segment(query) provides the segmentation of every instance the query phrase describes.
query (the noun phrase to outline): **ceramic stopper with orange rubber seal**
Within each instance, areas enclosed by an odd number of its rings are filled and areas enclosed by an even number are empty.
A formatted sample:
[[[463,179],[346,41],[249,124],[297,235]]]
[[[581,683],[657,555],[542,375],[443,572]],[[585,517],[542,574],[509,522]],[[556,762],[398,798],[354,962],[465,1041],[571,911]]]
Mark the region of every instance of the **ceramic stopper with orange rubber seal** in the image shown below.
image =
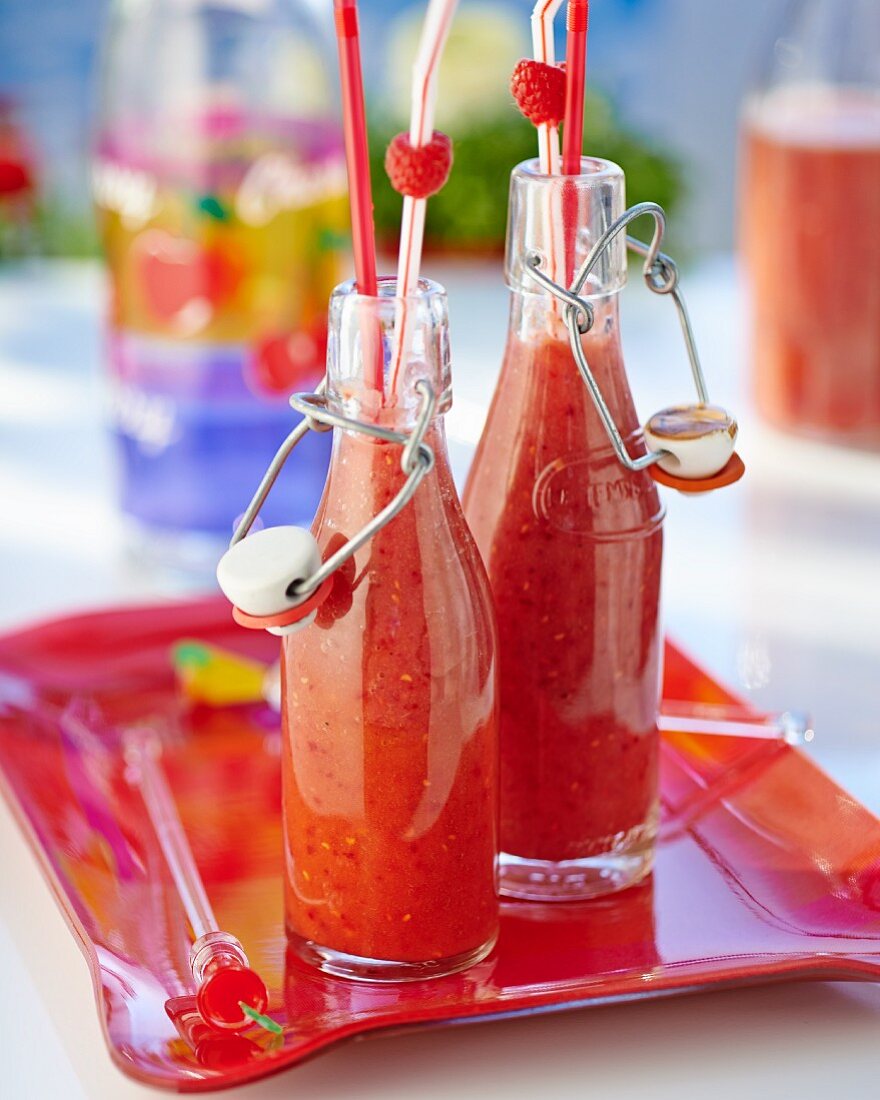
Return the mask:
[[[220,587],[233,606],[233,616],[240,625],[280,636],[289,635],[310,625],[333,587],[335,574],[354,558],[355,553],[407,505],[424,477],[434,466],[434,453],[423,440],[437,403],[432,385],[423,378],[414,384],[421,400],[415,426],[408,435],[375,424],[355,420],[327,407],[323,383],[314,394],[293,394],[290,403],[305,419],[291,432],[274,457],[235,532],[230,545],[218,563],[216,574]],[[331,428],[360,433],[401,446],[401,467],[407,478],[393,499],[359,531],[322,561],[319,545],[309,530],[293,526],[277,526],[251,532],[262,506],[289,455],[307,431]]]
[[[650,451],[660,456],[651,468],[652,477],[660,483],[687,493],[705,492],[731,484],[743,477],[745,466],[734,450],[739,430],[736,420],[723,408],[709,404],[674,405],[657,413],[648,420],[644,428],[645,440]]]
[[[332,585],[332,577],[321,584],[317,590],[299,594],[297,588],[316,573],[321,564],[320,550],[314,536],[306,529],[293,526],[276,526],[262,529],[237,542],[226,551],[217,566],[217,578],[222,591],[233,605],[233,616],[241,625],[256,629],[264,629],[277,636],[291,635],[314,622],[318,607],[327,596]]]
[[[569,287],[560,286],[544,268],[544,258],[538,250],[526,252],[522,270],[561,302],[575,364],[585,383],[620,465],[633,472],[647,470],[657,482],[686,493],[701,493],[733,484],[742,477],[746,468],[734,449],[738,433],[737,421],[725,410],[710,402],[691,323],[674,261],[660,249],[666,225],[665,212],[657,203],[644,202],[629,208],[608,227],[590,250]],[[697,394],[697,403],[672,406],[652,415],[644,429],[647,452],[632,458],[587,360],[581,338],[593,327],[594,309],[585,292],[594,269],[615,239],[630,223],[646,215],[654,218],[655,230],[650,244],[626,235],[627,248],[644,258],[643,277],[648,288],[657,295],[670,297],[676,308]]]

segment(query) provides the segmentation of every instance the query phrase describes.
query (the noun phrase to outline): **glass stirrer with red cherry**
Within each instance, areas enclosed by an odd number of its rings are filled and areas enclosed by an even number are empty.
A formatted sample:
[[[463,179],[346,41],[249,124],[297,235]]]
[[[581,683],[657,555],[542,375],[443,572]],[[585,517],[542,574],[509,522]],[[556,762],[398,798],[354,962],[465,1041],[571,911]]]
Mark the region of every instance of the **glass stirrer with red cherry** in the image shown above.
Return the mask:
[[[196,1006],[204,1021],[219,1030],[237,1032],[257,1024],[276,1035],[284,1031],[281,1026],[265,1014],[268,1003],[268,992],[261,978],[249,965],[244,949],[236,937],[220,928],[204,886],[160,760],[161,744],[157,736],[149,731],[131,731],[126,735],[125,752],[129,781],[139,789],[172,879],[191,928],[193,940],[189,960],[196,987]]]

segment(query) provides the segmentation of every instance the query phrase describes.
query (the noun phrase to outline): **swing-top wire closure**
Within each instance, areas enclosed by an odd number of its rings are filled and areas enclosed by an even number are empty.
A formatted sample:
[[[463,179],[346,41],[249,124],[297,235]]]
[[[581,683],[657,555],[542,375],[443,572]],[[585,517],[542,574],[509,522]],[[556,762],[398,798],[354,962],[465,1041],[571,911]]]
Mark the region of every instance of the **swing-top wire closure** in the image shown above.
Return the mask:
[[[425,379],[418,380],[414,386],[420,396],[420,407],[412,433],[406,434],[344,416],[328,408],[325,377],[314,393],[296,393],[289,398],[290,405],[305,418],[288,436],[276,452],[230,542],[230,549],[247,536],[256,519],[284,464],[296,446],[309,430],[323,432],[335,428],[360,433],[389,443],[402,445],[401,467],[407,478],[394,498],[356,534],[333,554],[309,577],[293,579],[288,589],[288,596],[305,599],[316,591],[365,544],[398,515],[411,499],[422,480],[433,468],[435,460],[433,449],[423,441],[436,407],[436,397],[432,385]]]
[[[659,295],[670,295],[676,306],[699,402],[709,404],[708,392],[687,307],[680,287],[678,269],[674,261],[660,249],[667,224],[665,213],[659,203],[645,202],[632,206],[613,222],[596,242],[583,262],[569,289],[559,285],[542,270],[543,258],[540,252],[528,251],[523,269],[538,283],[565,304],[564,316],[576,365],[587,387],[618,460],[629,470],[638,472],[656,463],[670,453],[664,450],[650,451],[636,459],[631,457],[587,361],[580,337],[590,331],[594,322],[593,305],[580,294],[599,259],[615,238],[633,221],[644,215],[652,216],[656,225],[650,245],[628,235],[626,241],[628,249],[644,258],[643,277],[648,289]]]

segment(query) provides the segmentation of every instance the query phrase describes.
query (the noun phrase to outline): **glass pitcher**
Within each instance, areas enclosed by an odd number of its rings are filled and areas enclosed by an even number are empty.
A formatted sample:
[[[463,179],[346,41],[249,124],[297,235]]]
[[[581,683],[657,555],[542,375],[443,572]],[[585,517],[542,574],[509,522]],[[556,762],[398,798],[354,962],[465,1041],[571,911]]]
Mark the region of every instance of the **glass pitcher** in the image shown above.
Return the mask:
[[[742,246],[751,293],[752,330],[751,363],[753,387],[760,412],[774,425],[797,433],[870,448],[880,447],[880,136],[880,6],[873,0],[794,0],[771,47],[762,79],[744,107],[740,210]]]

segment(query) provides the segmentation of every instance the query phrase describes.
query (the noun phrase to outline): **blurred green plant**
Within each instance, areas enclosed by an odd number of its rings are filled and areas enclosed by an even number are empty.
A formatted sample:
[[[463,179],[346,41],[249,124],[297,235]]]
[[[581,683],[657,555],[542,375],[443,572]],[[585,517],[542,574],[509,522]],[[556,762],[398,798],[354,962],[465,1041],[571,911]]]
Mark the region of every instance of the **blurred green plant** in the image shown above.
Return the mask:
[[[35,219],[35,229],[43,255],[81,258],[98,256],[100,249],[96,226],[91,210],[74,210],[50,199],[45,199],[38,204]]]
[[[429,202],[425,234],[426,247],[435,251],[463,253],[498,253],[503,247],[506,224],[508,184],[511,169],[519,162],[537,156],[536,129],[520,115],[511,101],[508,111],[490,118],[477,117],[468,128],[454,131],[454,164],[445,188]],[[627,199],[630,204],[648,200],[659,202],[671,215],[684,194],[684,170],[677,160],[619,123],[607,99],[591,92],[586,103],[585,148],[590,154],[609,159],[623,166],[627,177]],[[400,227],[401,197],[393,191],[383,170],[386,145],[401,127],[386,115],[374,115],[370,121],[371,163],[377,236],[382,247],[395,249]]]
[[[13,211],[0,204],[0,262],[35,255],[47,257],[90,258],[99,255],[99,243],[95,225],[90,212],[70,209],[58,202],[43,197],[23,217],[21,211]]]
[[[509,109],[491,116],[477,114],[466,129],[459,124],[454,133],[454,164],[446,187],[429,202],[425,240],[428,250],[462,254],[497,254],[503,247],[506,224],[508,184],[511,169],[516,163],[536,156],[536,129],[519,114],[511,101]],[[683,165],[648,140],[620,124],[606,98],[590,92],[586,105],[585,148],[591,153],[619,163],[626,171],[628,203],[657,200],[671,216],[685,194]],[[0,261],[29,253],[79,258],[99,255],[99,242],[91,213],[69,209],[63,204],[46,197],[35,205],[27,230],[6,220],[0,203]],[[386,145],[402,126],[386,114],[373,114],[369,124],[376,226],[381,247],[396,249],[400,226],[401,198],[390,186],[383,167]]]

